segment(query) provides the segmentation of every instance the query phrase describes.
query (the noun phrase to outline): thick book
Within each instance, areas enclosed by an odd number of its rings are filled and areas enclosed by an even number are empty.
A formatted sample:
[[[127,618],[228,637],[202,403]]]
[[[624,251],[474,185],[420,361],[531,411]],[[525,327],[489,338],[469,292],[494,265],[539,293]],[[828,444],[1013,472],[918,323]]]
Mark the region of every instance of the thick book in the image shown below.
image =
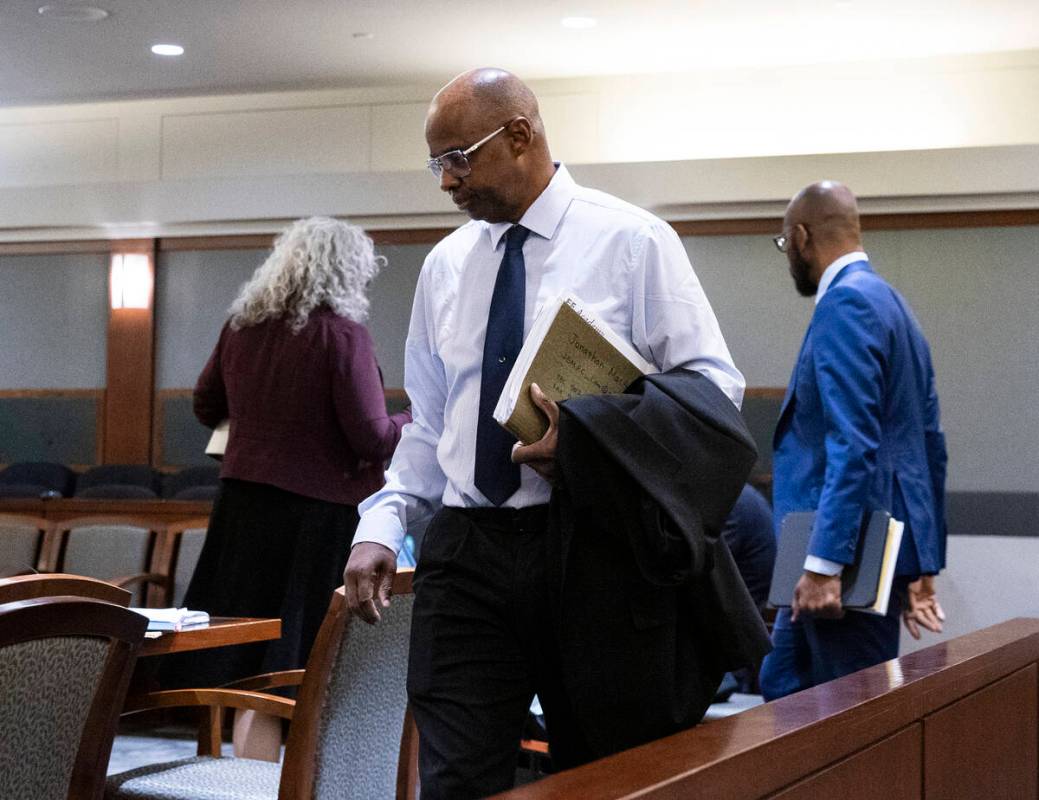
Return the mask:
[[[905,524],[892,518],[888,512],[879,510],[866,513],[859,539],[855,563],[845,566],[842,575],[842,604],[845,609],[881,615],[887,612],[897,559]],[[768,603],[775,607],[790,607],[794,594],[794,590],[804,571],[804,564],[815,521],[815,512],[794,512],[786,515],[782,521]]]
[[[657,372],[654,365],[644,359],[635,349],[573,295],[563,295],[545,307],[536,319],[509,375],[493,414],[495,420],[527,445],[543,437],[548,425],[547,419],[530,398],[530,384],[536,382],[549,399],[559,402],[578,395],[620,393],[641,375]]]
[[[218,461],[222,460],[225,453],[229,437],[229,420],[224,420],[215,427],[205,449],[205,454],[210,456]]]

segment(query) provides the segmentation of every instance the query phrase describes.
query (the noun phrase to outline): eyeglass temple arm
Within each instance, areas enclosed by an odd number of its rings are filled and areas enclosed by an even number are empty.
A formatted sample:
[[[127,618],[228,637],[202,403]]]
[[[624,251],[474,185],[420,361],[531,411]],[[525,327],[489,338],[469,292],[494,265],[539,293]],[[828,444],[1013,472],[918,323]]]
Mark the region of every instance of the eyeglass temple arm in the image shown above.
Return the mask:
[[[482,139],[465,150],[461,151],[463,155],[469,155],[485,143],[504,130],[506,126],[503,125]]]

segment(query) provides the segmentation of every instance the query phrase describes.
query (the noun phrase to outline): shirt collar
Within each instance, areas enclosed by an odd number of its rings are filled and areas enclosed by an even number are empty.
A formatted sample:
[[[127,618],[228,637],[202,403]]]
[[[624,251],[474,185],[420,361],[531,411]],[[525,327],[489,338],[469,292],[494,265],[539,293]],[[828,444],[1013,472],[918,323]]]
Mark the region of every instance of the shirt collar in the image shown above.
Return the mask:
[[[868,255],[860,250],[845,254],[831,263],[822,274],[815,297],[815,303],[817,305],[834,280],[844,267],[852,263],[860,261],[868,261]]]
[[[557,168],[548,185],[525,212],[518,224],[546,239],[551,239],[576,193],[577,185],[563,164],[557,163]],[[493,249],[497,248],[505,233],[514,225],[510,222],[487,224],[488,231]]]

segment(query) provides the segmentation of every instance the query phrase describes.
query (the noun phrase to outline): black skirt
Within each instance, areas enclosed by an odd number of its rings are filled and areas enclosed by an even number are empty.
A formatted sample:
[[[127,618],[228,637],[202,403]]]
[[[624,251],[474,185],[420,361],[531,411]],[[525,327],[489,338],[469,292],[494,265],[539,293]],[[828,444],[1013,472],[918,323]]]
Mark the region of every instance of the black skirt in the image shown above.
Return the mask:
[[[282,637],[274,642],[232,646],[178,654],[165,659],[160,673],[163,686],[215,686],[258,673],[303,668],[335,589],[340,585],[358,520],[357,507],[309,498],[268,485],[224,478],[213,509],[206,539],[183,603],[189,608],[205,610],[213,616],[278,617],[282,620]]]

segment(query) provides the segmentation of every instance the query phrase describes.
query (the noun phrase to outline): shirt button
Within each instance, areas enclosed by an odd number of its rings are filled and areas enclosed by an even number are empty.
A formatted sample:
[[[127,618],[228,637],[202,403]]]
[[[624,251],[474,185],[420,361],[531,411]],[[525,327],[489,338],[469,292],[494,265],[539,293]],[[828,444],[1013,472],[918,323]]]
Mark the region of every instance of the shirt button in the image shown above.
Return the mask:
[[[499,363],[500,363],[504,364],[506,361],[507,360],[506,357],[501,357],[498,359]]]

